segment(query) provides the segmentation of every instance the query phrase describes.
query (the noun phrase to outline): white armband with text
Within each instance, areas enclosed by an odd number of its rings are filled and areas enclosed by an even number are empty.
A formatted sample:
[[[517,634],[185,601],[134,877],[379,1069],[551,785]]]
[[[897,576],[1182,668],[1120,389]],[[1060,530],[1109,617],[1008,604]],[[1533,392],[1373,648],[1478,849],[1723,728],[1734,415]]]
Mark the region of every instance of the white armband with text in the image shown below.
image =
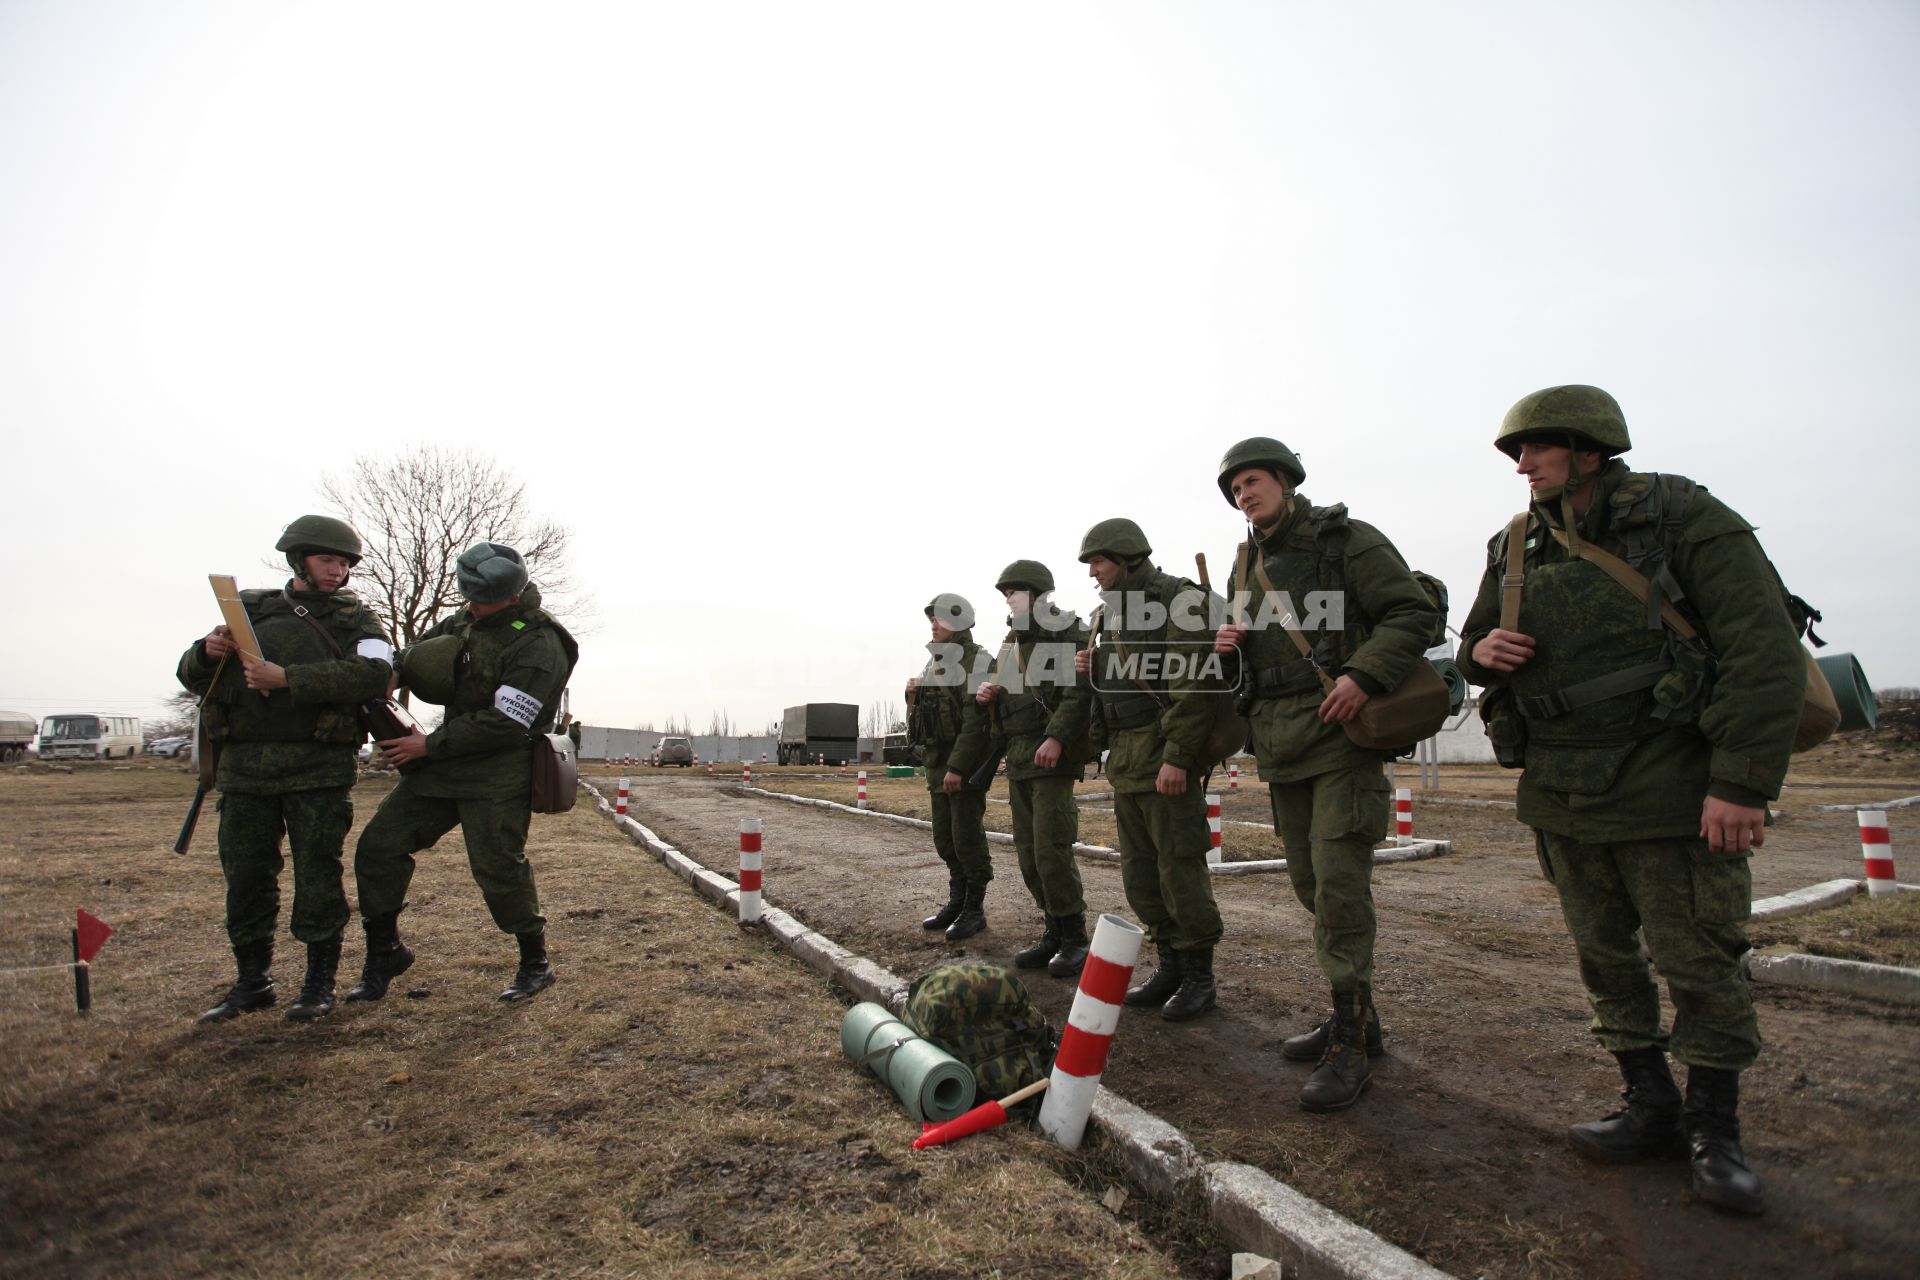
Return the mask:
[[[538,718],[543,706],[541,701],[524,692],[509,686],[502,685],[497,689],[494,701],[494,709],[528,729]]]
[[[355,650],[356,656],[385,662],[392,666],[394,658],[394,651],[391,645],[382,639],[372,638],[365,638],[358,641]]]

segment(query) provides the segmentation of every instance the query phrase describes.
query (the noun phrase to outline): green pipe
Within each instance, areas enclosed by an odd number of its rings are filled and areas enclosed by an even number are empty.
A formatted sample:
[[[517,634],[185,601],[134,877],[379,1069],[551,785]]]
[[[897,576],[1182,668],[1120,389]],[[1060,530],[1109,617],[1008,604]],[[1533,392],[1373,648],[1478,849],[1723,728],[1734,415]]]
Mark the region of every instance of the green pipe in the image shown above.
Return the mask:
[[[1832,688],[1841,716],[1838,731],[1872,729],[1877,723],[1877,704],[1875,696],[1856,657],[1849,652],[1815,657],[1816,663]]]
[[[854,1004],[843,1020],[841,1031],[842,1050],[860,1067],[872,1071],[890,1086],[916,1121],[937,1124],[961,1115],[974,1105],[975,1081],[971,1069],[920,1036],[876,1002]]]

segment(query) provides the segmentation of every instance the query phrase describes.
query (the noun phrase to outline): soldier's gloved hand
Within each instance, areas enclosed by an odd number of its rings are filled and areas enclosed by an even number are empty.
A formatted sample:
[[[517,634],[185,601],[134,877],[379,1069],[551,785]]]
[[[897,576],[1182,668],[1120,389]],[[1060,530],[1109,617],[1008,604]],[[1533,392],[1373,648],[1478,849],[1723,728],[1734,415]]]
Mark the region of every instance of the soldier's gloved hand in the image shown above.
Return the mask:
[[[1062,754],[1063,746],[1057,738],[1049,737],[1036,749],[1033,759],[1037,767],[1050,769],[1058,765]]]
[[[1477,665],[1488,669],[1509,672],[1516,670],[1534,656],[1535,642],[1533,638],[1524,634],[1496,628],[1473,647],[1472,658]]]
[[[1214,644],[1214,653],[1223,654],[1232,652],[1240,647],[1249,629],[1246,625],[1226,624],[1217,631]]]
[[[949,771],[945,774],[942,785],[944,792],[949,795],[956,794],[962,787],[965,780],[959,773]]]
[[[1163,763],[1156,778],[1155,790],[1161,794],[1171,797],[1178,797],[1188,790],[1188,776],[1186,771],[1170,763]]]
[[[1003,686],[990,682],[981,684],[975,696],[976,702],[983,706],[988,705],[1000,696]]]
[[[1707,841],[1712,852],[1733,856],[1744,854],[1763,844],[1767,811],[1765,807],[1747,807],[1709,795],[1704,802],[1700,834]]]

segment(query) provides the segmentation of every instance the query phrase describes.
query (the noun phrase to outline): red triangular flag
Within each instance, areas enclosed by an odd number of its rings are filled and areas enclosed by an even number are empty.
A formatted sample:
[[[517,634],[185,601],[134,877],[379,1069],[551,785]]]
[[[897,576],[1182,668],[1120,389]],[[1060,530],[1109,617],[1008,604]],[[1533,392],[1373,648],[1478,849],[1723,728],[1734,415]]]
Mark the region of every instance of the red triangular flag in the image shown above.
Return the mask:
[[[79,960],[89,963],[113,931],[109,926],[83,909],[77,911],[77,929],[79,945]]]

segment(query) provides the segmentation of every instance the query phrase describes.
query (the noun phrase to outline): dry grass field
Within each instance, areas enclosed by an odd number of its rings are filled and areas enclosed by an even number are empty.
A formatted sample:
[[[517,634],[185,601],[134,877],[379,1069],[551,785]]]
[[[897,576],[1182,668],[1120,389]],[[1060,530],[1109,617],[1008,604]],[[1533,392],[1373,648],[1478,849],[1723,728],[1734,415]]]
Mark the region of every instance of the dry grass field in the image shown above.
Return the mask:
[[[959,1277],[1223,1275],[1225,1250],[1183,1221],[1153,1237],[1099,1205],[1112,1173],[1014,1127],[921,1154],[908,1147],[918,1128],[888,1091],[851,1070],[836,1040],[844,1002],[820,979],[712,909],[589,808],[536,820],[532,844],[560,983],[525,1006],[503,1007],[494,997],[513,970],[513,945],[491,928],[455,836],[424,856],[402,928],[421,958],[382,1004],[343,1006],[321,1023],[296,1027],[273,1009],[210,1028],[192,1024],[230,980],[211,809],[189,856],[169,852],[192,786],[181,769],[159,764],[0,773],[0,883],[11,925],[0,947],[0,970],[63,961],[75,907],[91,909],[116,929],[94,966],[95,1010],[78,1016],[65,972],[0,976],[0,1274],[10,1275]],[[285,1006],[300,981],[301,958],[284,935],[276,970]],[[371,777],[355,793],[362,822],[388,783]],[[357,927],[348,936],[346,987],[361,958]]]

